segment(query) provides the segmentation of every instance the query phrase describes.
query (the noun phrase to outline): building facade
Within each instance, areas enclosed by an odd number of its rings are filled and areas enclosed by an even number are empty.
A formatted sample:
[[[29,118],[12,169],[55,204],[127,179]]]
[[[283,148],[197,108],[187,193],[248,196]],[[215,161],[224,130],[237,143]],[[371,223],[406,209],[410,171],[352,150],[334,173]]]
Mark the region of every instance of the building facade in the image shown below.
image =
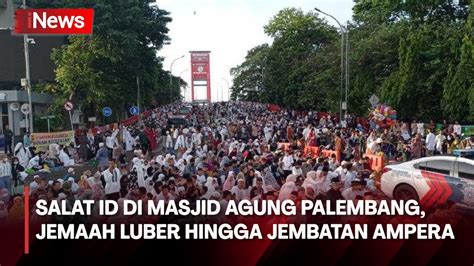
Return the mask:
[[[1,110],[0,133],[3,133],[3,129],[7,124],[13,130],[16,135],[21,135],[25,133],[27,124],[21,111],[14,111],[11,107],[19,104],[28,103],[28,95],[21,83],[21,79],[25,78],[25,71],[26,67],[24,49],[23,36],[13,34],[10,29],[2,29],[0,32],[0,98]],[[54,65],[51,58],[51,53],[54,48],[60,48],[66,41],[65,36],[31,36],[34,40],[34,44],[29,44],[31,83],[33,87],[36,84],[46,83],[55,81]],[[47,109],[53,102],[53,96],[37,93],[32,93],[33,115],[38,116],[43,115],[47,113]]]

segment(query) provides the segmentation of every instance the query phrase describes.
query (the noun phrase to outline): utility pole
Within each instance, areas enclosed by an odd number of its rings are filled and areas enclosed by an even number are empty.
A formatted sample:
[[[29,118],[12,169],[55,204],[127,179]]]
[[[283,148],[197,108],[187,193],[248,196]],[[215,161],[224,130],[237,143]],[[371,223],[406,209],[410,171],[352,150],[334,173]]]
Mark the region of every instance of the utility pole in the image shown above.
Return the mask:
[[[26,88],[28,96],[29,112],[28,117],[29,115],[29,132],[30,134],[34,132],[33,125],[33,108],[32,104],[31,85],[30,69],[29,54],[29,43],[30,39],[29,39],[27,34],[24,34],[23,37],[24,44],[25,64],[26,84]],[[23,0],[23,3],[22,8],[25,9],[27,8],[26,4],[26,0]]]
[[[348,100],[349,82],[350,82],[349,77],[349,38],[348,23],[347,23],[345,35],[346,35],[346,45],[345,72],[345,77],[346,81],[345,86],[345,97],[346,109],[346,113],[348,113]]]
[[[340,28],[341,34],[341,64],[340,69],[341,67],[340,86],[340,123],[342,120],[342,108],[343,103],[342,103],[344,84],[344,46],[345,32],[344,28],[340,22],[333,16],[325,12],[324,12],[317,8],[314,8],[315,10],[316,11],[330,17],[334,20],[336,21]],[[346,88],[346,106],[347,104],[347,86]],[[346,82],[346,87],[347,85],[347,80]],[[347,77],[347,72],[346,75]]]
[[[183,55],[173,60],[170,66],[170,84],[169,93],[170,99],[171,101],[172,91],[172,86],[173,82],[172,79],[173,77],[172,72],[173,66],[176,61],[185,57],[185,55]]]
[[[138,75],[136,76],[137,88],[137,102],[138,112],[138,116],[139,120],[141,120],[141,116],[140,99],[140,79]]]

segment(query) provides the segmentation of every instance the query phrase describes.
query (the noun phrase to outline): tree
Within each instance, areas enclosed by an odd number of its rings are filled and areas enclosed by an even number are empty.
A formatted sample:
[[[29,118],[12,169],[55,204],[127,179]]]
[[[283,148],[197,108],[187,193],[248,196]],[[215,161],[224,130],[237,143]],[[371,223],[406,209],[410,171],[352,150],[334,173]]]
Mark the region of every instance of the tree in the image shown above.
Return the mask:
[[[373,93],[379,96],[383,102],[392,105],[398,112],[401,119],[441,120],[442,118],[464,122],[474,121],[473,56],[473,15],[468,1],[436,0],[425,1],[411,0],[355,0],[353,22],[347,26],[350,38],[350,70],[349,111],[357,115],[366,115],[370,106],[368,100]],[[298,109],[312,109],[324,111],[338,111],[340,98],[339,85],[339,77],[340,39],[335,28],[330,26],[311,12],[305,13],[299,9],[287,8],[277,13],[263,29],[274,41],[264,49],[264,54],[258,47],[251,50],[243,63],[232,71],[234,82],[233,92],[236,97],[243,91],[250,89],[259,93],[247,94],[245,99],[277,104]],[[265,58],[264,69],[261,64],[261,57]]]
[[[136,104],[137,86],[137,77],[140,78],[142,106],[151,106],[155,98],[159,97],[161,103],[167,103],[176,99],[179,94],[180,86],[170,88],[167,82],[170,74],[162,70],[162,59],[156,56],[157,51],[169,42],[167,25],[171,20],[168,12],[150,4],[148,0],[136,0],[126,1],[106,0],[84,1],[77,0],[59,3],[45,4],[40,1],[37,5],[46,5],[58,7],[93,7],[95,11],[93,35],[87,36],[72,36],[68,38],[68,43],[61,48],[53,52],[53,60],[56,66],[57,93],[64,98],[72,97],[79,107],[89,116],[97,116],[104,106],[110,106],[119,120],[121,114],[125,114],[129,106]]]
[[[333,51],[337,34],[335,29],[312,12],[306,13],[298,9],[290,8],[281,11],[273,17],[265,27],[265,32],[274,39],[272,45],[264,44],[251,49],[242,64],[232,69],[231,73],[234,77],[234,85],[232,89],[232,95],[233,99],[255,100],[268,103],[276,103],[295,108],[302,109],[312,106],[332,105],[332,101],[326,101],[322,98],[312,96],[321,95],[322,91],[333,90],[338,76],[333,75],[332,66],[327,65],[328,60],[321,61],[321,55],[329,55],[322,50]],[[317,78],[313,76],[315,68],[327,73],[325,78]],[[326,82],[318,83],[314,80]],[[312,97],[300,97],[310,95]]]
[[[263,82],[265,74],[265,69],[266,59],[268,55],[269,47],[268,43],[252,48],[248,53],[244,62],[240,65],[231,69],[231,75],[235,76],[235,77],[231,91],[231,100],[241,100],[246,101],[255,100],[262,101],[263,99],[262,95],[263,89]]]

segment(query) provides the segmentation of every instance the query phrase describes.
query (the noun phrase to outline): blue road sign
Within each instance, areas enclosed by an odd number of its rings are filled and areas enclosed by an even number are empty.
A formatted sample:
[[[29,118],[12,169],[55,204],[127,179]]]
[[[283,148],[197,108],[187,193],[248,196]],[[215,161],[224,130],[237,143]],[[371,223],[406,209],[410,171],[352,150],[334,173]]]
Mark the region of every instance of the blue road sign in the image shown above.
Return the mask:
[[[102,111],[104,116],[106,117],[110,117],[112,114],[112,109],[109,107],[104,107]]]
[[[129,111],[131,115],[138,115],[139,113],[139,108],[137,106],[134,106],[130,107]]]

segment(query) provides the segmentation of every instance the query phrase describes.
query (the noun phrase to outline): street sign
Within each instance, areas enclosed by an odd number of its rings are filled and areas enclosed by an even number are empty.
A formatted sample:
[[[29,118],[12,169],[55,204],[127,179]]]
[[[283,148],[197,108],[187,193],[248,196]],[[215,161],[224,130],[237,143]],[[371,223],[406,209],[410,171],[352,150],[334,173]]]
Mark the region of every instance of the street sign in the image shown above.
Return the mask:
[[[17,111],[21,108],[20,107],[19,103],[11,103],[10,105],[10,109],[13,111]]]
[[[139,108],[137,106],[134,106],[130,107],[129,111],[131,115],[138,115],[139,113]]]
[[[26,104],[21,105],[21,112],[26,115],[30,113],[30,108],[29,104],[25,103]]]
[[[66,101],[66,103],[64,105],[65,110],[67,111],[71,111],[74,107],[73,103],[69,101]]]
[[[54,119],[56,117],[53,115],[47,115],[49,116],[45,116],[39,117],[43,120],[45,119],[47,120],[48,134],[51,130],[50,129],[50,119]]]
[[[379,102],[380,100],[375,94],[373,95],[369,98],[369,102],[370,102],[372,106],[376,106]]]
[[[88,120],[88,122],[96,122],[97,120],[97,118],[95,117],[89,117]]]
[[[104,116],[106,117],[110,117],[112,114],[112,109],[109,107],[104,107],[102,111]]]

